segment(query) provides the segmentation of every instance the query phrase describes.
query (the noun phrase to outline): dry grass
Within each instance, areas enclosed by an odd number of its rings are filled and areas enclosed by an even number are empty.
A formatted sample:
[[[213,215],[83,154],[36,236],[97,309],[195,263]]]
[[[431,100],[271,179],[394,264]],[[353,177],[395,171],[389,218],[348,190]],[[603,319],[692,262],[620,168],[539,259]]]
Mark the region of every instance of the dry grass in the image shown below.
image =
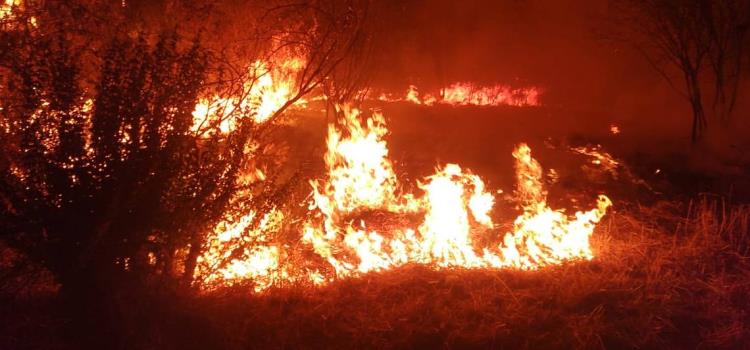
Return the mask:
[[[716,200],[705,198],[689,204],[689,216],[678,216],[686,210],[667,203],[610,215],[596,234],[597,259],[533,271],[455,269],[435,271],[423,266],[409,266],[388,272],[368,274],[362,278],[339,281],[323,288],[289,288],[273,290],[262,296],[248,297],[246,290],[192,300],[191,306],[180,311],[183,316],[197,321],[202,335],[188,344],[209,344],[215,348],[606,348],[744,348],[750,341],[750,298],[750,263],[747,256],[749,207],[743,206],[729,207]]]
[[[409,266],[386,272],[368,274],[362,278],[342,280],[321,288],[303,287],[274,289],[263,295],[252,296],[246,287],[206,296],[167,300],[152,296],[128,305],[132,312],[122,330],[128,348],[166,349],[383,348],[556,348],[613,349],[628,348],[665,349],[716,348],[739,349],[750,345],[750,262],[748,258],[748,226],[750,207],[727,204],[715,198],[705,197],[683,205],[665,202],[643,208],[636,205],[608,215],[595,234],[595,259],[532,271],[455,269],[436,271],[424,266]],[[28,344],[18,337],[35,333],[25,327],[23,333],[13,335],[14,345],[33,345],[41,341],[40,349],[53,347],[55,337],[31,337]],[[54,332],[58,321],[51,320],[51,325],[43,330]]]

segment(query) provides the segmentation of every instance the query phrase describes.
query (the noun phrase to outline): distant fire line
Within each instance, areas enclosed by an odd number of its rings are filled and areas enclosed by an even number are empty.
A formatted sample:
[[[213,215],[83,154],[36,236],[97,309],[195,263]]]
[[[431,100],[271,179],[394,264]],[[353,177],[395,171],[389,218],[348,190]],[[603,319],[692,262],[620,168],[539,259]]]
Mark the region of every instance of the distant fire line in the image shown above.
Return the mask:
[[[418,88],[411,84],[403,96],[394,96],[390,94],[381,93],[376,99],[380,101],[391,102],[409,102],[414,104],[431,106],[440,104],[444,105],[461,106],[511,106],[522,107],[539,106],[541,93],[540,89],[536,87],[514,88],[507,85],[499,84],[488,86],[480,86],[472,83],[464,82],[457,82],[441,89],[438,95],[420,93]]]

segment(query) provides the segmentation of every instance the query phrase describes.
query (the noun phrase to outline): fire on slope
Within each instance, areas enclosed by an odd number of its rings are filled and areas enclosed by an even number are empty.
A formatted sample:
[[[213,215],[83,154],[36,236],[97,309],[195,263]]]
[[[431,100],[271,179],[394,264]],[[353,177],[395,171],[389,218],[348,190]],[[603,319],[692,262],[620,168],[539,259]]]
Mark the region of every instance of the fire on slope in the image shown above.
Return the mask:
[[[244,258],[233,258],[227,244],[240,235],[237,230],[216,230],[211,249],[202,259],[204,265],[213,263],[222,256],[230,261],[212,272],[204,268],[202,277],[208,282],[230,284],[236,280],[253,279],[257,290],[262,290],[277,281],[308,280],[318,284],[337,277],[355,276],[361,273],[392,268],[409,263],[427,264],[436,267],[496,268],[509,267],[533,269],[573,259],[591,259],[593,255],[589,243],[591,234],[611,203],[605,195],[600,195],[595,209],[568,215],[547,205],[541,165],[531,157],[531,149],[525,144],[518,145],[512,154],[516,161],[517,196],[522,212],[514,221],[512,230],[503,233],[493,221],[492,215],[495,199],[481,178],[456,164],[448,164],[437,169],[436,173],[418,183],[419,193],[405,193],[399,183],[388,155],[387,145],[383,138],[388,131],[383,116],[377,113],[363,119],[358,110],[345,110],[340,126],[329,125],[325,161],[327,168],[327,179],[311,181],[312,199],[309,208],[311,216],[303,225],[302,240],[332,268],[333,274],[327,277],[317,270],[302,269],[303,276],[294,276],[285,265],[278,246],[249,246],[247,239]],[[264,237],[265,231],[274,229],[273,218],[264,218],[252,237]],[[284,220],[282,213],[273,213],[275,219]]]
[[[235,129],[238,118],[250,115],[256,123],[264,123],[277,112],[289,104],[298,107],[305,107],[308,101],[302,98],[295,99],[299,82],[298,75],[303,72],[307,61],[305,57],[283,50],[276,50],[275,54],[264,60],[256,60],[249,66],[244,85],[229,96],[214,95],[200,99],[193,112],[193,131],[203,135],[209,130],[226,133]],[[404,101],[417,104],[431,106],[437,104],[456,106],[515,106],[520,107],[539,106],[540,89],[536,87],[515,88],[502,84],[487,86],[480,86],[470,83],[458,82],[442,88],[437,96],[428,93],[421,95],[415,86],[411,85],[403,97],[395,97],[385,94],[378,95],[377,100],[388,102]],[[322,100],[324,96],[314,95],[309,100]]]

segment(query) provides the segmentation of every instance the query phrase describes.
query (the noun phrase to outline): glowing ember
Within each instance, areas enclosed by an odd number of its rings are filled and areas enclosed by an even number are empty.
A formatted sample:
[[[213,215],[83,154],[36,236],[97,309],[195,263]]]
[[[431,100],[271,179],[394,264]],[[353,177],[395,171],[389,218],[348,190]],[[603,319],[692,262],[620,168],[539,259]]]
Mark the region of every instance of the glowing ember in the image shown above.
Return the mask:
[[[427,105],[444,104],[458,106],[499,106],[503,105],[514,106],[539,106],[539,97],[540,93],[539,89],[534,87],[526,88],[512,88],[506,85],[498,85],[482,87],[469,83],[455,83],[441,89],[439,96],[428,94],[420,95],[416,86],[410,85],[404,98],[396,98],[383,94],[378,97],[379,100],[389,102],[404,101],[422,105]]]
[[[590,163],[603,168],[601,169],[611,174],[614,178],[618,178],[618,169],[620,166],[620,162],[616,160],[613,156],[602,149],[601,145],[597,145],[592,147],[587,146],[575,147],[571,148],[572,151],[579,154],[590,157]]]

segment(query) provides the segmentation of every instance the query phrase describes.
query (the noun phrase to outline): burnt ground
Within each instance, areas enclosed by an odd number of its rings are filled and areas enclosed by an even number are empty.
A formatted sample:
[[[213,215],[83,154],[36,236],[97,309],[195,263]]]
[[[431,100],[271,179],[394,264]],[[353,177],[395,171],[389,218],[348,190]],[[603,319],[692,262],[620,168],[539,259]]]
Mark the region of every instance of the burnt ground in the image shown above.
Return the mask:
[[[593,238],[595,258],[532,271],[451,269],[436,271],[424,266],[409,266],[336,282],[323,287],[299,286],[274,288],[262,295],[252,295],[246,286],[234,288],[208,295],[165,298],[156,292],[136,295],[123,309],[122,332],[127,348],[194,349],[301,348],[586,348],[627,349],[747,348],[750,343],[750,214],[747,169],[739,163],[697,162],[678,141],[653,141],[623,126],[621,134],[611,135],[607,118],[581,125],[561,118],[554,109],[520,109],[423,108],[399,104],[383,107],[390,128],[389,147],[400,179],[405,186],[432,172],[436,165],[454,161],[486,179],[489,189],[513,190],[512,149],[519,142],[527,142],[544,169],[555,169],[559,176],[549,184],[551,206],[572,209],[591,206],[597,193],[608,193],[615,207],[598,226]],[[65,348],[64,318],[53,316],[57,307],[54,283],[43,275],[24,289],[2,293],[8,308],[0,317],[0,344],[2,348]],[[290,131],[291,167],[305,166],[320,174],[325,121],[312,118]],[[616,176],[591,163],[591,159],[571,152],[568,146],[581,146],[600,144],[622,162]],[[512,219],[512,206],[500,198],[495,216]],[[18,275],[3,274],[3,285],[20,285],[9,278]],[[40,276],[39,271],[29,268],[22,276]],[[654,151],[655,143],[664,146]]]

